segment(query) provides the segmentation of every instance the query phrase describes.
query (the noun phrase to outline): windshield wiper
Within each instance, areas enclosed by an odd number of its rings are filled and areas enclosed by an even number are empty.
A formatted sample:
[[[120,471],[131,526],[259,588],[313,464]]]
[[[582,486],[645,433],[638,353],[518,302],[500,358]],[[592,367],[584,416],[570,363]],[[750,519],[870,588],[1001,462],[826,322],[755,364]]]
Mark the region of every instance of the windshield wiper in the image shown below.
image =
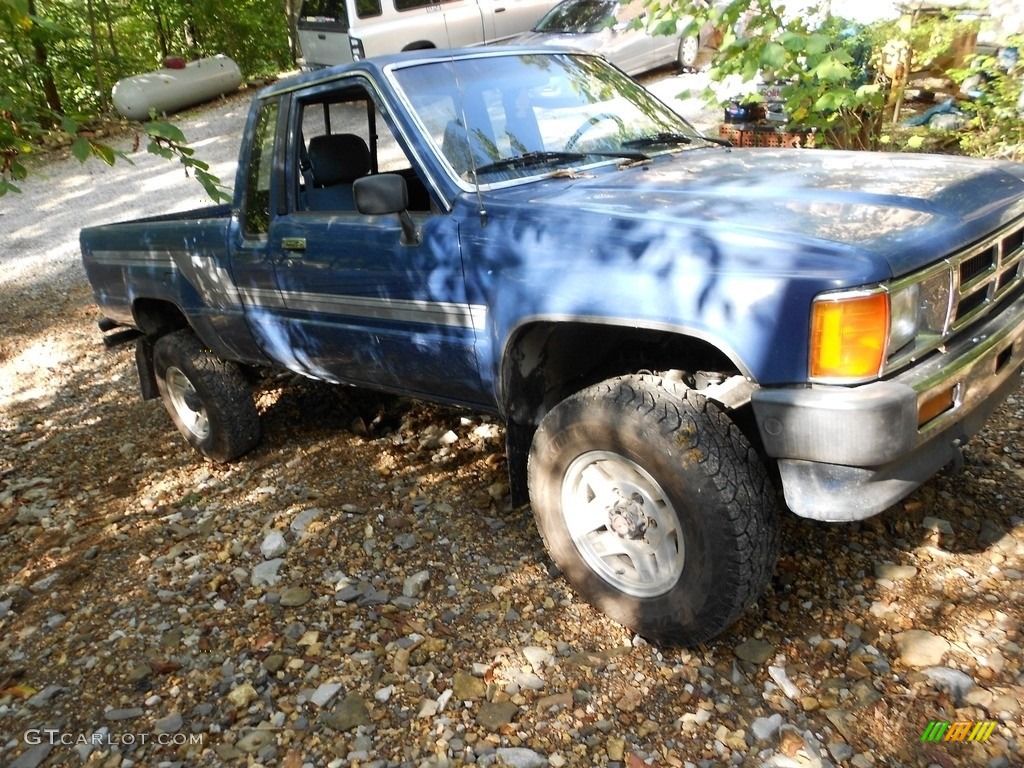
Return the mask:
[[[650,159],[646,154],[635,150],[621,150],[619,151],[531,151],[517,156],[506,158],[480,166],[475,170],[478,174],[510,169],[530,167],[534,166],[584,160],[588,157],[602,157],[623,158],[628,160],[643,161]]]
[[[622,142],[623,147],[646,147],[662,145],[687,145],[692,143],[694,137],[683,134],[671,132],[659,132],[659,133]]]
[[[706,142],[728,148],[733,148],[734,146],[732,142],[726,139],[701,135],[698,138]]]
[[[584,153],[561,151],[532,151],[517,156],[501,159],[475,168],[477,173],[487,173],[506,169],[525,168],[533,166],[583,160],[588,156]]]

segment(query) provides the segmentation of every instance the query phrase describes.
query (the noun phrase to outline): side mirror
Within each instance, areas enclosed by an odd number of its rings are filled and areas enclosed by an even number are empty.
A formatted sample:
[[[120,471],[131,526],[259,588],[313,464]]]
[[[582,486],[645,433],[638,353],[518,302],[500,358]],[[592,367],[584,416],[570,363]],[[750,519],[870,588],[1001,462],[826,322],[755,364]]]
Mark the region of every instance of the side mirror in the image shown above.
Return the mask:
[[[420,235],[408,211],[408,191],[405,179],[401,175],[385,173],[358,178],[353,183],[353,193],[356,210],[365,215],[379,215],[398,214],[402,228],[402,245],[419,245]]]

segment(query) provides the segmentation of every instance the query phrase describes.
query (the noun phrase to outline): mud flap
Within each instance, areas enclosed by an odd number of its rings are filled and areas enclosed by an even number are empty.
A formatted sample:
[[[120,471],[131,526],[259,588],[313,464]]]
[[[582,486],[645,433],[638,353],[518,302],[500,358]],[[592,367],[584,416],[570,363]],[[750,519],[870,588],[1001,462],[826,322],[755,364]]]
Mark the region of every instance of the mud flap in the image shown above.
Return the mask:
[[[136,364],[139,378],[141,395],[143,400],[156,399],[160,397],[155,378],[153,353],[154,343],[149,337],[141,336],[136,340],[135,355]]]

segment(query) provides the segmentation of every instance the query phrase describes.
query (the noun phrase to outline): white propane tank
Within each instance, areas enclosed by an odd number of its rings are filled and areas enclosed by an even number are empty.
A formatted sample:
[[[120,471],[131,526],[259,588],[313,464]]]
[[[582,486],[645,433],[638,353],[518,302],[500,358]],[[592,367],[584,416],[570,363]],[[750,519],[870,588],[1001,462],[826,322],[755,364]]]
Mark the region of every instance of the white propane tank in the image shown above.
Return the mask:
[[[112,88],[112,98],[114,106],[121,115],[131,120],[147,120],[152,109],[158,114],[171,112],[209,100],[237,89],[242,84],[242,75],[236,63],[226,56],[218,55],[189,62],[183,66],[173,58],[169,58],[162,69],[121,79]]]

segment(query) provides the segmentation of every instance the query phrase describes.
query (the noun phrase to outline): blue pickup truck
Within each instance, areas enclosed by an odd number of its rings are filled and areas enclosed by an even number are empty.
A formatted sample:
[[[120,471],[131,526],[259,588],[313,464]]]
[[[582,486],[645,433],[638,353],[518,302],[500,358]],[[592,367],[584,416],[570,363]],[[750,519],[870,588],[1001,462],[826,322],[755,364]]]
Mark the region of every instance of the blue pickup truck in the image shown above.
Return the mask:
[[[948,157],[797,150],[734,149],[699,132],[599,56],[539,49],[503,48],[415,52],[359,62],[278,82],[256,96],[242,142],[233,205],[82,230],[83,261],[103,316],[101,328],[137,333],[136,356],[144,397],[161,397],[183,437],[213,461],[232,461],[257,445],[259,424],[247,373],[256,368],[287,369],[315,379],[390,391],[496,414],[505,420],[513,500],[530,502],[549,555],[582,595],[619,622],[661,641],[697,643],[724,631],[765,589],[777,560],[779,493],[797,515],[836,522],[862,519],[888,508],[961,454],[961,447],[1018,384],[1024,353],[1024,166]]]

